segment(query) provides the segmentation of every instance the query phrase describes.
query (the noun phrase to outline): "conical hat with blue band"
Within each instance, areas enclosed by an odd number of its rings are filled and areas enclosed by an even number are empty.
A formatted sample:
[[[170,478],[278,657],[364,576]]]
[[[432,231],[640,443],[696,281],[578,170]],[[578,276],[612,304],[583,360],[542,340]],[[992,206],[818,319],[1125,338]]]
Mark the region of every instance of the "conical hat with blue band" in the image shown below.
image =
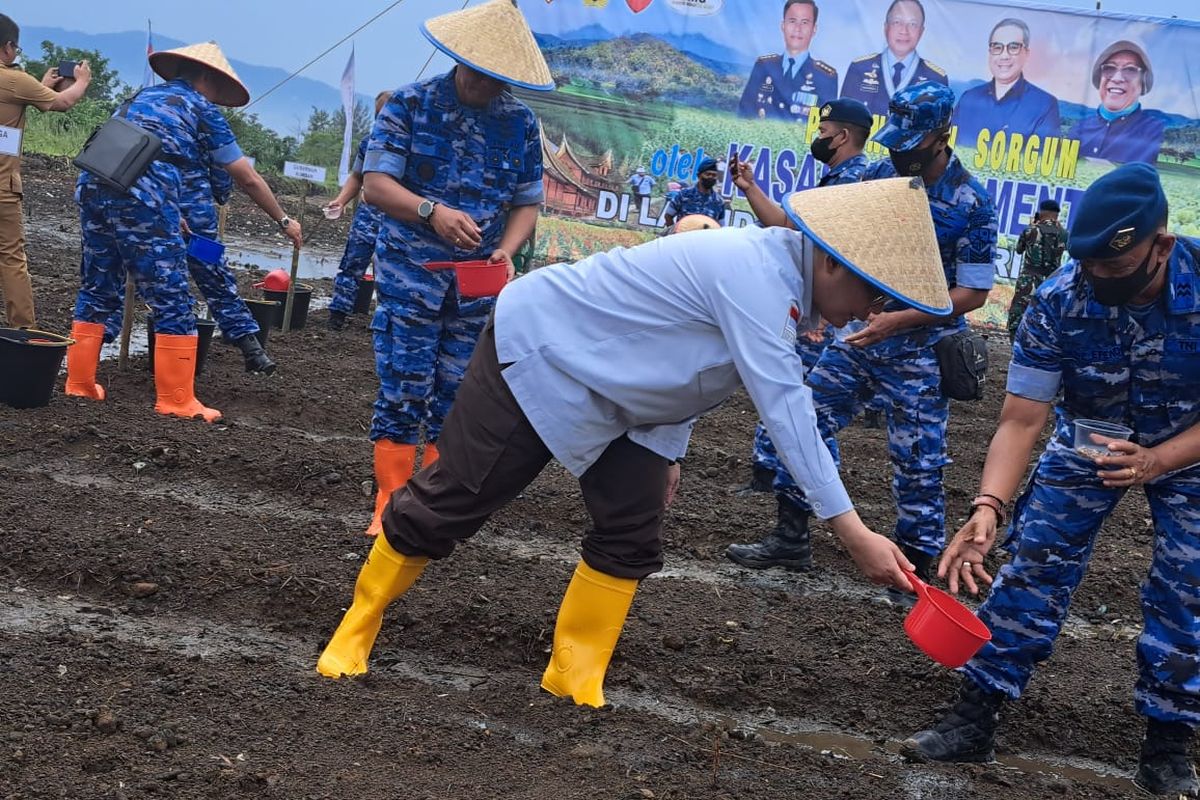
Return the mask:
[[[533,90],[550,91],[555,88],[553,77],[530,28],[513,0],[490,0],[483,4],[433,18],[422,24],[421,31],[434,46],[457,62],[509,84]]]
[[[790,194],[784,200],[783,206],[790,220],[821,249],[885,294],[911,307],[934,315],[949,316],[953,311],[925,187],[920,178],[891,178],[817,188]]]

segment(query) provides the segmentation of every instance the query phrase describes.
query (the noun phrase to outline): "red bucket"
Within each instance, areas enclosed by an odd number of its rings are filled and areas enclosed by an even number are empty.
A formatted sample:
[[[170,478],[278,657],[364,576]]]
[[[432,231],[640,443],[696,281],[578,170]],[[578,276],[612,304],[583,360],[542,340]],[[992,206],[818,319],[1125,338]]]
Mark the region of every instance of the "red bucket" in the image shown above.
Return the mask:
[[[907,635],[926,655],[947,667],[958,668],[966,664],[991,637],[991,633],[972,611],[949,594],[925,583],[910,572],[907,576],[919,599],[917,604],[906,617],[904,627]]]
[[[491,263],[485,260],[448,262],[426,262],[426,268],[432,270],[455,269],[459,294],[465,297],[497,296],[507,283],[507,264],[503,261]]]

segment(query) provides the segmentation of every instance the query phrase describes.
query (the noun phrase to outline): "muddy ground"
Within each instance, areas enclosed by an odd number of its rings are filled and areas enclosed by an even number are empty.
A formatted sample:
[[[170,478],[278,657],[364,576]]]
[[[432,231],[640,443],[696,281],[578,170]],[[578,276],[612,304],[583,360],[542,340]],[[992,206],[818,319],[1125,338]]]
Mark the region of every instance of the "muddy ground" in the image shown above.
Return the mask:
[[[369,542],[361,535],[370,516],[372,467],[367,432],[376,385],[365,319],[332,334],[318,310],[308,328],[269,340],[280,372],[269,380],[246,376],[237,351],[215,343],[197,394],[227,417],[214,427],[154,415],[152,381],[140,356],[124,371],[101,364],[110,400],[101,405],[57,394],[47,409],[0,412],[0,797],[9,798],[651,798],[966,798],[1129,797],[1141,725],[1131,706],[1139,583],[1147,568],[1152,534],[1142,498],[1128,496],[1104,532],[1056,653],[1004,719],[999,765],[909,766],[895,755],[897,741],[940,715],[957,684],[956,675],[927,661],[904,637],[901,612],[880,605],[826,528],[816,532],[816,573],[738,571],[721,554],[728,541],[755,539],[774,519],[771,497],[732,494],[746,480],[754,412],[741,397],[700,421],[665,535],[667,569],[640,587],[606,682],[611,708],[581,709],[538,690],[559,601],[571,574],[586,516],[575,481],[556,464],[450,560],[436,564],[389,613],[367,679],[333,682],[314,674],[316,656],[339,619]],[[78,242],[67,168],[29,159],[26,174],[30,262],[42,328],[66,333],[77,284]],[[949,524],[957,527],[965,513],[999,409],[1007,340],[992,338],[995,375],[987,400],[953,407],[947,485]],[[846,482],[868,524],[887,531],[894,521],[883,433],[856,427],[842,434]],[[244,236],[274,235],[240,197],[230,223]],[[325,245],[337,249],[337,226],[329,225]]]

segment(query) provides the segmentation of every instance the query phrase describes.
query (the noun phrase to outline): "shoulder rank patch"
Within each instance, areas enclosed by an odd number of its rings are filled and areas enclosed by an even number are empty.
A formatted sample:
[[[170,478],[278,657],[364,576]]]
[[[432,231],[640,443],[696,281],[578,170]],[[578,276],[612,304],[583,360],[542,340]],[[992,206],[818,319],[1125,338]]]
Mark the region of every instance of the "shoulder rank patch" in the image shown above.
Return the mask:
[[[858,63],[872,60],[878,58],[882,54],[878,53],[874,53],[862,56],[853,60],[852,63]]]
[[[816,68],[830,75],[836,75],[837,71],[834,67],[820,60],[813,59],[813,62]]]
[[[781,54],[767,54],[759,57],[757,60],[759,62],[769,61],[782,58]]]
[[[925,66],[931,71],[939,75],[944,76],[947,74],[942,68],[935,64],[927,60],[923,59],[922,60]]]

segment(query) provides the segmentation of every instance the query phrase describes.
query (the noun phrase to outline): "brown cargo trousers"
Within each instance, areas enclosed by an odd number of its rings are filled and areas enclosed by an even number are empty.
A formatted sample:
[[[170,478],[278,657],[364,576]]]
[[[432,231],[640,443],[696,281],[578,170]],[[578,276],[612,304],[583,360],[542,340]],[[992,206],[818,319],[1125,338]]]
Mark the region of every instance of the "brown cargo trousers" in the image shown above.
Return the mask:
[[[4,296],[7,325],[11,327],[32,327],[35,323],[35,310],[31,282],[27,265],[22,214],[22,195],[10,192],[0,192],[0,292]]]

